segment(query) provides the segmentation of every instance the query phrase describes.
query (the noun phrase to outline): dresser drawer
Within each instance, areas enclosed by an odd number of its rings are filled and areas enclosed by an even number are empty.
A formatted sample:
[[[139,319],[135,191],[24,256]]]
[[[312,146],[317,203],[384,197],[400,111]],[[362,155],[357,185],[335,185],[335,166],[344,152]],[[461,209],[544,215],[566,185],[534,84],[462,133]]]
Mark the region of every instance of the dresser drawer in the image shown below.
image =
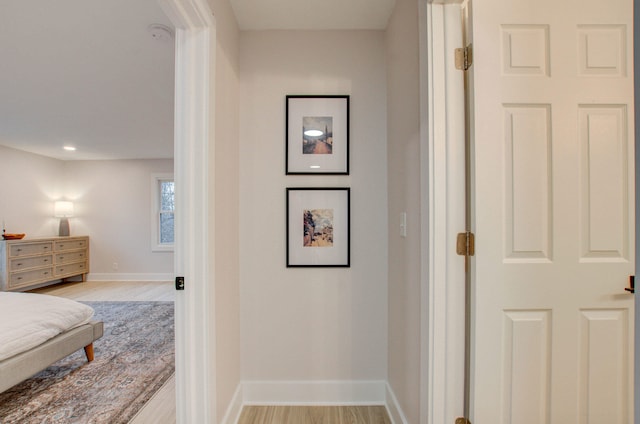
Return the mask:
[[[54,248],[56,252],[61,251],[83,249],[87,247],[87,239],[72,239],[70,240],[62,240],[54,242]]]
[[[56,265],[66,264],[74,262],[83,261],[86,259],[86,253],[83,249],[82,251],[73,251],[65,253],[57,253],[55,256]]]
[[[51,242],[40,242],[36,243],[23,243],[12,245],[10,245],[9,252],[9,257],[15,257],[28,256],[40,254],[50,253],[53,246]]]
[[[37,238],[21,240],[0,240],[0,291],[24,291],[37,287],[53,284],[73,278],[80,279],[84,282],[89,272],[90,264],[90,245],[88,236],[73,236],[69,237],[57,237]]]
[[[9,287],[15,287],[28,284],[35,282],[47,280],[52,278],[52,272],[51,268],[43,268],[29,271],[14,273],[10,274],[9,281]]]
[[[52,258],[51,254],[46,256],[40,256],[28,257],[12,259],[10,265],[11,271],[19,271],[31,268],[35,268],[49,266],[53,265]]]
[[[63,265],[55,265],[55,276],[71,275],[75,275],[85,273],[87,269],[86,263],[84,262],[80,262]]]

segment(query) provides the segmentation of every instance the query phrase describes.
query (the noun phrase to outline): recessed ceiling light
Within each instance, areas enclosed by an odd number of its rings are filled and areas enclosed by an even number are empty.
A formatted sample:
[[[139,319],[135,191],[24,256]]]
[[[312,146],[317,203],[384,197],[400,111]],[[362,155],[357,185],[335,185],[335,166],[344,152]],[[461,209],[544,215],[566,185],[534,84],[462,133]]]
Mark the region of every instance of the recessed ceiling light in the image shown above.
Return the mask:
[[[320,136],[324,134],[322,131],[318,130],[306,130],[308,131],[304,131],[304,134],[311,137],[316,137]]]
[[[318,169],[322,167],[318,165],[317,165],[311,165],[310,168],[313,169]]]
[[[76,151],[76,147],[68,145],[65,145],[63,148],[64,150],[69,151]]]

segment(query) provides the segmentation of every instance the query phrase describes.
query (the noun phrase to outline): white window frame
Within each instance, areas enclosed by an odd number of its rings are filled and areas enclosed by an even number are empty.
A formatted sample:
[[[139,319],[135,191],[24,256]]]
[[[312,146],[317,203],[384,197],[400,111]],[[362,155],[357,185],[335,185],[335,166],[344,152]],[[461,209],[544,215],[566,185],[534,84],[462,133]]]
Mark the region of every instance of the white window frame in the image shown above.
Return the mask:
[[[175,182],[173,173],[153,173],[151,176],[151,248],[152,252],[174,252],[175,238],[174,236],[174,243],[168,244],[169,243],[161,244],[160,241],[160,184],[163,181],[171,181]]]

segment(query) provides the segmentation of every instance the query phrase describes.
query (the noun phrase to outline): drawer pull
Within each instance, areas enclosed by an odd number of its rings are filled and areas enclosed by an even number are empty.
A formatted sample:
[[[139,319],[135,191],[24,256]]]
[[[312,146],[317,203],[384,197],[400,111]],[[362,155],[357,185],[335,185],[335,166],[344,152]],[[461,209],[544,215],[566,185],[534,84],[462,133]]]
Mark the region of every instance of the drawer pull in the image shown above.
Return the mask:
[[[17,266],[21,266],[24,264],[20,263],[17,263]]]
[[[61,267],[60,272],[64,272],[64,269],[62,268]]]
[[[60,256],[59,259],[62,260],[64,259],[64,256]]]
[[[22,277],[19,277],[16,279],[21,280],[22,280]]]
[[[20,252],[23,250],[20,248],[18,248],[17,251]]]
[[[44,259],[44,262],[48,262],[48,259]]]
[[[50,273],[47,271],[46,271],[42,274],[47,275]]]

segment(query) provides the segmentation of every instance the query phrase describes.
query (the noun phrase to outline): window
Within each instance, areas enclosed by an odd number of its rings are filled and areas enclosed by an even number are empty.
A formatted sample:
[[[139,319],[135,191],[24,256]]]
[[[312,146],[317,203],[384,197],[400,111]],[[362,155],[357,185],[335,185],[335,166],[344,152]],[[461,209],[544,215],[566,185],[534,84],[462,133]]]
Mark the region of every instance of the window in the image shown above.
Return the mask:
[[[175,203],[175,186],[172,174],[152,174],[152,210],[153,214],[152,221],[152,251],[173,251],[174,245],[174,225]]]

